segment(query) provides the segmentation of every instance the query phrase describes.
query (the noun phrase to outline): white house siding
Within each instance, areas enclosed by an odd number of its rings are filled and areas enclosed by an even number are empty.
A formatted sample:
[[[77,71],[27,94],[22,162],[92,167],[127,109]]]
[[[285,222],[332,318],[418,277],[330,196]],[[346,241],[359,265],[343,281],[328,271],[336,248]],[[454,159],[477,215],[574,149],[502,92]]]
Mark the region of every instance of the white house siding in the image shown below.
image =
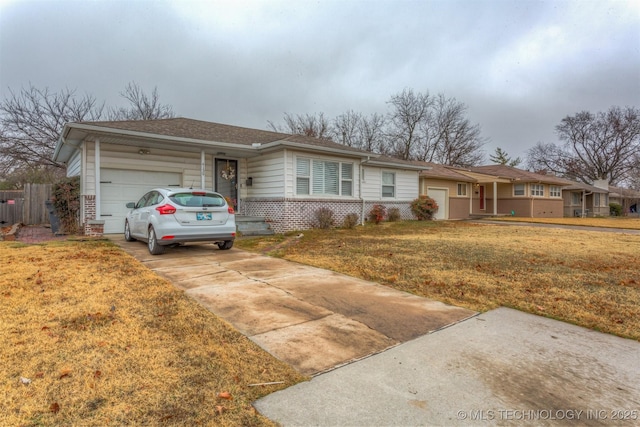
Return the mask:
[[[362,195],[365,200],[373,200],[394,202],[395,201],[412,201],[418,197],[419,193],[419,178],[418,171],[412,171],[366,166],[364,168],[364,177]],[[394,198],[382,198],[382,172],[394,172],[396,176],[396,194]]]
[[[273,153],[269,153],[262,156],[249,158],[247,160],[247,177],[252,177],[252,186],[246,188],[246,197],[277,198],[284,198],[285,188],[283,177],[285,168],[283,151],[278,151]]]
[[[72,156],[67,164],[67,177],[79,176],[81,172],[81,165],[82,153],[79,149]]]

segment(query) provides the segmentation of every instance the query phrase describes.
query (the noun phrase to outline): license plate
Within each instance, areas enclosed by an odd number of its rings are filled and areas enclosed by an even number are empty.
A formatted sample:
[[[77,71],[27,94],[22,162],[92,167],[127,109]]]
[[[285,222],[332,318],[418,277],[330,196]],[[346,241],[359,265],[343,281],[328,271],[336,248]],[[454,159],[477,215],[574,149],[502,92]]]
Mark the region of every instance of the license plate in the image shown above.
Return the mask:
[[[212,213],[208,212],[197,212],[197,220],[212,220]]]

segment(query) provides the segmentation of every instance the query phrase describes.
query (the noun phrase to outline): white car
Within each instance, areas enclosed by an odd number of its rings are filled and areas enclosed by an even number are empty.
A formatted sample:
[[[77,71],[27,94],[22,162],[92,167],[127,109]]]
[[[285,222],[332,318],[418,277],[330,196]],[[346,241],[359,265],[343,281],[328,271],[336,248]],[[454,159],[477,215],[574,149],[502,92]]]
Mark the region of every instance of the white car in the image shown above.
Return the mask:
[[[147,242],[150,254],[157,255],[163,253],[166,246],[175,245],[191,242],[215,242],[221,250],[226,250],[232,248],[236,234],[235,213],[233,207],[229,205],[221,194],[211,191],[186,188],[156,188],[145,194],[137,203],[131,202],[126,205],[131,211],[127,214],[124,226],[124,236],[127,241],[141,240]]]

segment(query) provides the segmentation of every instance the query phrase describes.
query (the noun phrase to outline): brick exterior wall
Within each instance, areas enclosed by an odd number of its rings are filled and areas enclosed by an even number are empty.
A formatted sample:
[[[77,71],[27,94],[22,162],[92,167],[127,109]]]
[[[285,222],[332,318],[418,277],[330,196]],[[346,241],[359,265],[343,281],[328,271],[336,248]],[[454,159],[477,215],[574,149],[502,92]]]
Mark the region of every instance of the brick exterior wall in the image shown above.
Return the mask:
[[[89,222],[96,219],[96,195],[84,195],[83,198],[84,213],[84,217],[82,223],[82,228],[84,235],[93,236],[95,232],[92,228],[92,226]]]
[[[272,198],[248,198],[242,200],[240,215],[264,217],[266,221],[276,233],[282,233],[290,231],[309,229],[315,227],[315,211],[320,208],[328,208],[333,211],[337,226],[341,224],[346,216],[351,213],[357,214],[360,221],[362,221],[363,203],[357,200],[298,199]],[[393,202],[365,201],[364,206],[364,213],[365,219],[375,204],[382,204],[388,210],[394,207],[400,209],[401,219],[414,219],[410,207],[410,202]]]

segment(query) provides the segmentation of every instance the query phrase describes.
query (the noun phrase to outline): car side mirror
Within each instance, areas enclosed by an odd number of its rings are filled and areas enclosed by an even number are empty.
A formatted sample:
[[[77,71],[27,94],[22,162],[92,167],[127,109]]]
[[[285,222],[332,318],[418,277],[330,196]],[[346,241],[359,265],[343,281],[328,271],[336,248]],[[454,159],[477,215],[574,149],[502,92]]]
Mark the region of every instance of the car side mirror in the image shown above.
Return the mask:
[[[126,207],[129,209],[134,209],[136,204],[135,202],[130,202],[126,204]]]

